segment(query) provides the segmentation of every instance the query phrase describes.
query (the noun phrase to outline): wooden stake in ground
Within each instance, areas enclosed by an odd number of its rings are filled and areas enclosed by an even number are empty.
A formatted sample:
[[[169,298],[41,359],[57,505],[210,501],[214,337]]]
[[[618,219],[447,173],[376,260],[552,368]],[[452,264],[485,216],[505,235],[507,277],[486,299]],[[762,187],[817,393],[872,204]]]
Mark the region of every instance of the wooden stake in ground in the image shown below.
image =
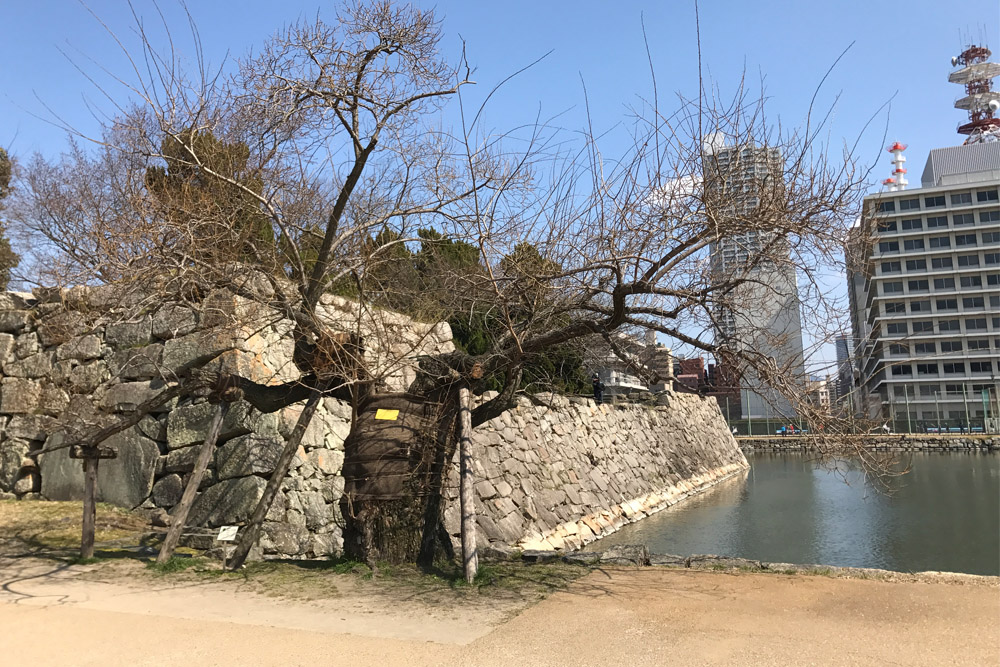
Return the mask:
[[[172,519],[167,535],[162,545],[156,562],[160,564],[166,563],[172,557],[186,523],[189,512],[213,452],[225,418],[229,410],[230,403],[224,401],[217,404],[205,439],[202,445],[192,473]]]
[[[84,480],[85,485],[84,491],[81,548],[80,554],[82,559],[94,558],[94,550],[96,523],[97,477],[99,460],[103,458],[108,459],[117,457],[115,450],[105,447],[87,447],[75,445],[70,448],[70,459],[83,459]]]
[[[458,425],[460,472],[460,493],[461,535],[463,562],[466,581],[471,584],[474,580],[478,570],[478,555],[476,543],[476,515],[474,502],[472,445],[471,441],[472,427],[470,390],[462,386],[459,390],[459,416]]]

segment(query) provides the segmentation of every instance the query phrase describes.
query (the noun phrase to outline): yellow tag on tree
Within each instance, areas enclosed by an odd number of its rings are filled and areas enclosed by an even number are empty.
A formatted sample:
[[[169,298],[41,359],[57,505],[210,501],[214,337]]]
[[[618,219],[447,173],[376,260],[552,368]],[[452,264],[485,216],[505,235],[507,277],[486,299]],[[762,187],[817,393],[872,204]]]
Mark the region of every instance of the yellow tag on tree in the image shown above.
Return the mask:
[[[376,410],[375,419],[378,420],[397,420],[399,414],[399,410],[381,409]]]

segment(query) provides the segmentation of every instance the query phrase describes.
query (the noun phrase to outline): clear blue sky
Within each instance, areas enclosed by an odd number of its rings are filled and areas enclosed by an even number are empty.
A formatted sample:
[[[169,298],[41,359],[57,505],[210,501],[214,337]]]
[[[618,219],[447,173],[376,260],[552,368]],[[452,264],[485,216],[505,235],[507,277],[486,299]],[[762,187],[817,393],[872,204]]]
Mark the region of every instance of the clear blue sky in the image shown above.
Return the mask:
[[[908,143],[912,185],[916,185],[929,149],[962,143],[955,129],[965,116],[951,106],[962,90],[947,81],[951,59],[967,40],[985,41],[999,53],[1000,2],[996,0],[918,0],[905,3],[840,1],[826,2],[703,0],[700,10],[704,71],[724,95],[732,93],[744,69],[754,81],[764,76],[772,117],[792,126],[801,122],[814,87],[843,50],[854,43],[827,81],[818,103],[827,107],[839,93],[830,134],[832,141],[853,140],[872,115],[891,99],[891,110],[881,112],[862,139],[862,158],[879,162],[873,177],[888,175],[889,165],[882,135]],[[551,50],[553,54],[505,87],[489,108],[488,125],[504,128],[565,112],[559,123],[572,129],[584,125],[582,81],[586,83],[595,130],[606,130],[626,119],[628,106],[652,94],[641,24],[644,19],[662,102],[676,91],[692,97],[698,91],[694,7],[692,0],[649,2],[447,0],[435,3],[420,1],[415,4],[435,8],[444,20],[445,50],[457,55],[464,37],[481,95],[507,75]],[[66,145],[61,131],[33,115],[49,116],[43,102],[84,133],[96,126],[84,100],[106,109],[107,103],[61,51],[102,80],[97,63],[117,72],[128,72],[120,50],[82,4],[71,0],[0,0],[0,23],[5,29],[0,45],[0,145],[22,158],[37,150],[52,157]],[[246,52],[286,23],[318,12],[332,19],[334,3],[311,0],[242,0],[238,2],[191,0],[189,8],[199,28],[206,58],[215,65]],[[132,20],[125,0],[92,0],[86,4],[133,47]],[[160,1],[180,48],[190,52],[190,37],[178,6],[173,0]],[[147,23],[159,20],[152,1],[134,0],[134,7]]]

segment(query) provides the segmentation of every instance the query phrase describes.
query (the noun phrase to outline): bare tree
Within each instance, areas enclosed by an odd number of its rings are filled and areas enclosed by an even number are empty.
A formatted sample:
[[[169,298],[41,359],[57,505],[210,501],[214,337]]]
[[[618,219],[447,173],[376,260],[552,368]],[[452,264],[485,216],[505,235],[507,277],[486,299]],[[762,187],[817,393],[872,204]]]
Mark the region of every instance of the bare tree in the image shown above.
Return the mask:
[[[763,100],[742,89],[726,104],[701,93],[667,115],[655,101],[635,108],[629,151],[614,162],[604,158],[592,133],[572,152],[541,122],[526,138],[486,131],[460,98],[471,74],[463,61],[452,67],[439,54],[440,27],[432,13],[379,0],[346,8],[332,25],[317,19],[286,28],[227,76],[201,71],[185,79],[172,54],[147,53],[153,75],[136,70],[135,103],[124,105],[91,149],[74,143],[60,163],[35,158],[25,168],[14,218],[21,236],[47,257],[37,280],[113,286],[125,317],[152,303],[193,302],[203,309],[221,289],[232,295],[216,328],[230,336],[284,322],[294,341],[294,367],[285,378],[248,378],[222,362],[226,346],[163,372],[171,391],[204,391],[221,377],[263,412],[307,401],[262,499],[242,536],[231,566],[243,563],[320,398],[333,395],[354,405],[353,429],[345,444],[345,551],[366,560],[433,560],[439,546],[451,547],[441,529],[443,478],[453,459],[462,392],[498,389],[475,407],[465,425],[474,428],[512,408],[518,394],[542,388],[530,370],[559,347],[651,330],[680,346],[723,357],[801,406],[801,376],[766,352],[781,341],[765,341],[770,332],[741,330],[756,342],[750,346],[721,334],[720,313],[745,313],[782,294],[768,273],[811,282],[840,259],[845,235],[862,193],[863,178],[849,150],[835,153],[820,141],[823,122],[786,132],[769,124]],[[420,335],[392,354],[400,324],[388,308],[407,310],[419,320],[465,322],[478,328],[479,350],[422,356],[416,376],[402,370],[422,349]],[[727,185],[740,162],[723,165],[704,148],[710,139],[732,147],[775,151],[773,170],[734,189]],[[427,122],[448,98],[458,98],[463,125],[449,134]],[[724,239],[743,239],[741,264],[721,272],[712,258]],[[443,251],[472,251],[473,263],[442,261]],[[398,420],[378,421],[378,409],[399,410]],[[419,243],[431,249],[414,260]]]

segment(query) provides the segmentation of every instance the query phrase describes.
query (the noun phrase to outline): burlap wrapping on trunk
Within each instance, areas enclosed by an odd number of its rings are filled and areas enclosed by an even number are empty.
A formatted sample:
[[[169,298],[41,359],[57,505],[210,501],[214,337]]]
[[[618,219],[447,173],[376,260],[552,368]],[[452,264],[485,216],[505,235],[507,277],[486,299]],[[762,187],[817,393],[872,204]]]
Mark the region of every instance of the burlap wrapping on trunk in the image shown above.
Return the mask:
[[[419,397],[403,394],[375,395],[360,409],[353,428],[344,443],[345,457],[342,474],[345,480],[344,495],[354,501],[373,500],[394,500],[420,492],[413,487],[411,477],[419,477],[429,469],[437,438],[440,404],[423,400]],[[380,411],[399,411],[394,419],[376,419]]]

